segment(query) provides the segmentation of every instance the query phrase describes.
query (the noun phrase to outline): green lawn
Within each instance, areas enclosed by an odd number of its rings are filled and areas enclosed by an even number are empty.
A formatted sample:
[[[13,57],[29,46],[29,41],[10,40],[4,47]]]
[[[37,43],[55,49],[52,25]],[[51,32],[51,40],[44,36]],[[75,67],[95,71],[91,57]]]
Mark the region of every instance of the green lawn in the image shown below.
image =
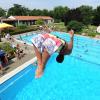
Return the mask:
[[[61,23],[54,23],[47,25],[50,27],[54,26],[53,27],[53,29],[56,31],[61,31],[66,32],[67,30],[67,29],[63,22],[59,22]]]
[[[96,30],[97,26],[91,25],[87,25],[89,26],[84,26],[81,32],[77,32],[76,34],[80,34],[85,33],[90,36],[94,37],[96,35],[100,34],[100,33],[97,33]],[[59,22],[61,23],[54,23],[47,25],[50,27],[52,27],[53,26],[55,31],[58,31],[67,32],[67,26],[65,26],[63,22]]]

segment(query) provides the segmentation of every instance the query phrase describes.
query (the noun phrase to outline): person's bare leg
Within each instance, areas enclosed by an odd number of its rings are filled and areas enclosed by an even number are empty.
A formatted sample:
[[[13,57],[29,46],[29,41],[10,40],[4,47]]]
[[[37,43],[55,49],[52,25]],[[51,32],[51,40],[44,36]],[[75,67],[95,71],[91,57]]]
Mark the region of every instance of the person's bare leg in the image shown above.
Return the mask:
[[[1,74],[3,74],[3,67],[0,63],[0,66]]]
[[[37,58],[38,64],[38,66],[42,64],[42,55],[34,45],[33,44],[35,52]]]
[[[50,56],[46,49],[45,48],[42,54],[42,64],[38,66],[37,73],[36,74],[36,78],[38,78],[42,76],[45,65]]]
[[[44,70],[44,68],[46,63],[50,56],[46,49],[44,49],[44,52],[42,54],[42,64]]]
[[[38,78],[40,74],[40,71],[42,63],[42,55],[34,45],[33,44],[35,52],[37,59],[38,64],[37,68],[35,72],[35,78]]]
[[[8,59],[6,55],[4,58],[5,63],[7,64],[8,63]]]

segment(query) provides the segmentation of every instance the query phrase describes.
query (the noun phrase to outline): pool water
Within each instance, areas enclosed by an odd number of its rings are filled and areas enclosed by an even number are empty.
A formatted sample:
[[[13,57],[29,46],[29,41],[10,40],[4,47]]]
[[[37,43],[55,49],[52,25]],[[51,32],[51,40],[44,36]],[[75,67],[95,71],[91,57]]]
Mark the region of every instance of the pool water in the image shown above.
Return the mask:
[[[31,40],[32,38],[33,37],[38,34],[35,33],[29,33],[25,35],[21,35],[16,38],[19,40],[21,40],[27,43],[32,44]]]
[[[74,39],[74,46],[73,51],[71,55],[72,56],[77,57],[75,58],[79,57],[79,58],[88,62],[95,63],[95,64],[99,64],[100,66],[100,60],[99,62],[100,58],[100,40],[96,40],[89,38],[85,38],[81,36],[76,36],[75,34]],[[58,36],[68,42],[70,41],[70,36],[68,34],[60,32],[52,32],[51,34]],[[22,36],[22,40],[27,43],[32,44],[32,42],[31,41],[34,36],[38,34],[35,33],[33,34],[27,36],[27,35]]]
[[[34,79],[30,82],[20,91],[19,91],[14,100],[50,100],[100,100],[100,66],[93,64],[85,62],[79,59],[77,59],[73,57],[66,56],[64,61],[62,64],[58,64],[55,59],[57,55],[58,54],[54,54],[49,60],[46,66],[46,68],[44,72],[43,77],[39,79]],[[55,60],[55,64],[54,61],[54,59]]]
[[[57,53],[55,53],[51,56],[46,65],[43,76],[39,79],[35,79],[34,76],[34,74],[36,69],[37,68],[32,65],[30,65],[25,69],[11,79],[10,78],[9,82],[2,84],[1,93],[1,100],[100,100],[100,55],[100,41],[94,40],[89,38],[85,38],[77,36],[75,36],[74,41],[74,46],[72,54],[64,57],[65,58],[63,62],[64,63],[57,63],[56,61]],[[66,34],[59,33],[59,35],[58,32],[53,32],[52,34],[58,35],[67,41],[71,40],[70,39],[68,34],[66,38]],[[5,89],[2,90],[3,86]]]

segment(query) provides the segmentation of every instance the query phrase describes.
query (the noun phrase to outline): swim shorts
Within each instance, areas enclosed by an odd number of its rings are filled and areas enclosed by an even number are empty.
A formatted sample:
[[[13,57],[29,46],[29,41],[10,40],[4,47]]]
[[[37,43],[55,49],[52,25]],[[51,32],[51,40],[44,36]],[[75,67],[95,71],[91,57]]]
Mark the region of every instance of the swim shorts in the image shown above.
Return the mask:
[[[58,48],[62,45],[62,41],[58,38],[55,38],[57,37],[49,34],[40,34],[36,35],[34,38],[33,36],[32,42],[37,49],[42,53],[44,49],[45,48],[49,54],[50,55],[54,53],[54,52],[58,50]]]

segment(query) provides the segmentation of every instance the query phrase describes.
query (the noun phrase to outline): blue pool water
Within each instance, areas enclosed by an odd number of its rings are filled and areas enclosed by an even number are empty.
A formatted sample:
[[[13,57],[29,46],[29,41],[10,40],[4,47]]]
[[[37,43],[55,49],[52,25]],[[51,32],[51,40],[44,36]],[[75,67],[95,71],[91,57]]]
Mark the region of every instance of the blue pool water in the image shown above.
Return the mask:
[[[56,53],[51,56],[46,65],[43,76],[39,79],[35,79],[34,76],[34,74],[36,69],[37,68],[32,65],[30,65],[25,69],[16,75],[12,78],[7,81],[0,86],[0,99],[3,100],[100,100],[100,55],[100,41],[95,40],[88,38],[86,38],[75,36],[74,41],[74,48],[72,54],[69,56],[65,56],[65,58],[62,64],[56,62],[56,57],[58,54]],[[68,41],[70,39],[68,35],[64,34],[63,35],[59,33],[59,34],[55,32],[51,34],[55,34],[60,36],[64,39]],[[89,49],[88,50],[88,51],[85,50]]]

